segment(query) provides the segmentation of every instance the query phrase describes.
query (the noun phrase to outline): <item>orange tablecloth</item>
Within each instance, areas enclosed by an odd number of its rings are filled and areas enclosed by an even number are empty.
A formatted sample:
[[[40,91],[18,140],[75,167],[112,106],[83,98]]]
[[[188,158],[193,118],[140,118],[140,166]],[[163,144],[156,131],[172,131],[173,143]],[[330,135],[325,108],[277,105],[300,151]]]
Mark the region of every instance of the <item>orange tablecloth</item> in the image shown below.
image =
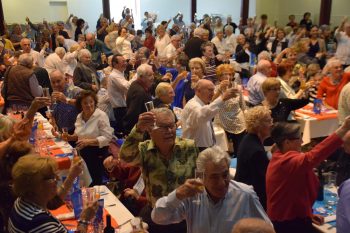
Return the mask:
[[[52,215],[57,216],[61,214],[64,214],[72,212],[67,206],[68,205],[64,205],[59,208],[55,210],[51,210]],[[64,226],[69,230],[74,229],[76,229],[77,225],[77,220],[73,219],[69,219],[71,220],[63,220],[61,221]],[[103,212],[103,217],[104,225],[106,225],[106,215],[109,214],[107,210],[105,208]],[[113,227],[117,229],[118,225],[116,221],[112,216],[111,218],[111,222]]]
[[[58,169],[61,170],[69,169],[71,165],[71,161],[69,157],[57,157],[57,155],[65,153],[60,149],[62,148],[57,148],[55,149],[51,149],[50,152],[50,156],[54,157],[56,160],[58,165]],[[47,139],[46,141],[45,139],[44,147],[47,146],[52,146],[56,145],[53,139]],[[42,151],[41,156],[47,156],[47,153]]]

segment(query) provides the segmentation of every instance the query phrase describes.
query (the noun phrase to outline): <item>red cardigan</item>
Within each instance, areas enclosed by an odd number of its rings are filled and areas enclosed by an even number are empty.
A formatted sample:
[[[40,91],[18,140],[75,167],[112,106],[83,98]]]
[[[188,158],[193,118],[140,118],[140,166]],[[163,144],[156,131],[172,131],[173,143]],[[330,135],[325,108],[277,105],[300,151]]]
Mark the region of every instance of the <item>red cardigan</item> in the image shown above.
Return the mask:
[[[284,154],[279,151],[274,153],[267,169],[266,178],[267,208],[267,213],[272,221],[279,221],[292,220],[296,218],[306,218],[312,216],[312,206],[317,197],[319,182],[317,176],[314,174],[313,169],[336,150],[336,149],[342,145],[342,140],[336,134],[332,134],[316,146],[310,151],[305,153],[301,153],[296,151],[290,151]]]

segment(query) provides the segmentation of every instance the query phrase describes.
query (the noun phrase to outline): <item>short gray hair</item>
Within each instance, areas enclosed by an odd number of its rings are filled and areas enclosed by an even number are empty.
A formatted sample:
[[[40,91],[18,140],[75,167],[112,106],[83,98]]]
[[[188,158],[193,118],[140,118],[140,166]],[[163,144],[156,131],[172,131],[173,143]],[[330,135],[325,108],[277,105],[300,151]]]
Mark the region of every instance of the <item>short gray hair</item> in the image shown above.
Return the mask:
[[[146,74],[148,72],[154,70],[151,68],[153,67],[147,64],[141,64],[137,69],[137,77],[140,78]]]
[[[171,117],[175,123],[175,116],[173,112],[169,109],[165,107],[161,107],[163,108],[156,108],[152,110],[153,113],[157,115],[161,114],[166,115],[172,116]]]
[[[160,82],[157,86],[155,90],[155,95],[158,99],[161,96],[165,95],[169,89],[172,89],[172,87],[169,83],[165,82]]]
[[[260,52],[258,55],[258,61],[263,60],[267,60],[271,61],[271,54],[267,51],[263,50],[265,51]]]
[[[62,47],[58,47],[55,49],[55,53],[59,56],[64,56],[66,52],[64,48]]]
[[[233,27],[231,25],[227,25],[225,28],[225,31],[229,31],[233,32]]]
[[[82,56],[88,54],[91,56],[91,52],[87,49],[81,49],[78,54],[78,60],[80,61]]]
[[[18,64],[28,67],[32,67],[33,65],[33,57],[32,55],[28,53],[23,53],[25,54],[20,55],[18,59]]]
[[[207,163],[211,162],[215,164],[219,164],[223,159],[227,164],[229,166],[231,160],[227,152],[223,151],[220,147],[215,145],[216,146],[210,147],[208,148],[199,153],[198,157],[196,161],[197,170],[205,172],[205,168]]]

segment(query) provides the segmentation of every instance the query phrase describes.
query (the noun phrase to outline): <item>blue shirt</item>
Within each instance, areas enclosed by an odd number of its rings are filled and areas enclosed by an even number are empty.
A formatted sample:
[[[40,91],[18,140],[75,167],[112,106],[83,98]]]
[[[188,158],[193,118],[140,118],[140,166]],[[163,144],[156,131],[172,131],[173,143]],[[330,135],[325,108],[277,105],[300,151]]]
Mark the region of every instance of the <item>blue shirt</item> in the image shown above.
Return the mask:
[[[152,219],[155,223],[163,225],[178,223],[185,219],[187,223],[187,233],[231,233],[233,227],[236,222],[243,218],[261,218],[272,225],[263,208],[260,203],[258,198],[252,187],[235,181],[231,180],[225,197],[217,203],[214,203],[205,191],[197,196],[180,201],[176,196],[176,189],[167,196],[160,198],[156,203],[155,207],[152,212]],[[200,204],[195,203],[192,201],[198,198],[200,199]]]
[[[57,103],[53,105],[53,111],[52,116],[53,116],[55,120],[59,130],[61,131],[61,129],[65,127],[68,128],[68,133],[73,133],[75,128],[74,124],[75,124],[76,119],[79,112],[75,106],[71,105],[61,102],[57,101]],[[78,87],[74,86],[70,86],[66,85],[64,93],[67,98],[75,99],[82,89]]]
[[[247,84],[247,87],[249,95],[249,103],[250,103],[255,106],[256,105],[260,104],[265,98],[262,89],[262,84],[267,78],[265,75],[259,72],[258,72],[250,78]]]
[[[342,183],[338,190],[339,195],[339,199],[337,207],[336,216],[336,224],[337,232],[340,233],[348,233],[350,228],[350,178]]]

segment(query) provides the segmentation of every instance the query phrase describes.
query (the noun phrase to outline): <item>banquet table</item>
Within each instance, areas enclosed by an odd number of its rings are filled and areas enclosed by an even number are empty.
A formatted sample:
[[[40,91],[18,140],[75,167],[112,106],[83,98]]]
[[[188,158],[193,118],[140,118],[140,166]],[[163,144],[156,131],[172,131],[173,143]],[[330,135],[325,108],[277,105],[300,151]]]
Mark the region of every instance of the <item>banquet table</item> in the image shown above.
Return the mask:
[[[130,212],[119,200],[106,186],[94,186],[96,192],[100,194],[100,199],[104,200],[104,217],[108,212],[112,218],[112,226],[116,228],[116,227],[120,226],[118,233],[127,233],[131,232],[132,228],[130,222],[134,217]],[[65,204],[58,209],[50,212],[59,219],[60,219],[63,214],[69,214],[73,212],[67,208]],[[62,224],[66,226],[68,229],[72,229],[76,228],[77,222],[76,220],[71,218],[72,219],[60,220]],[[105,221],[105,216],[104,219]]]
[[[301,124],[301,128],[303,133],[303,145],[310,143],[312,138],[324,137],[329,135],[333,133],[337,129],[339,125],[337,116],[338,112],[337,110],[323,109],[321,114],[316,114],[312,111],[313,105],[309,104],[302,108],[295,111],[295,117],[300,124]]]
[[[58,165],[59,175],[62,177],[66,177],[70,168],[73,157],[73,149],[70,144],[60,139],[54,137],[51,132],[52,126],[47,119],[42,116],[41,114],[37,113],[34,119],[39,122],[39,121],[43,122],[43,126],[42,133],[43,139],[36,137],[36,141],[41,140],[41,143],[35,143],[35,148],[36,152],[43,156],[49,156],[54,157]],[[83,173],[79,176],[85,186],[89,186],[92,180],[89,172],[85,162],[83,162]],[[40,128],[36,130],[41,130]]]

